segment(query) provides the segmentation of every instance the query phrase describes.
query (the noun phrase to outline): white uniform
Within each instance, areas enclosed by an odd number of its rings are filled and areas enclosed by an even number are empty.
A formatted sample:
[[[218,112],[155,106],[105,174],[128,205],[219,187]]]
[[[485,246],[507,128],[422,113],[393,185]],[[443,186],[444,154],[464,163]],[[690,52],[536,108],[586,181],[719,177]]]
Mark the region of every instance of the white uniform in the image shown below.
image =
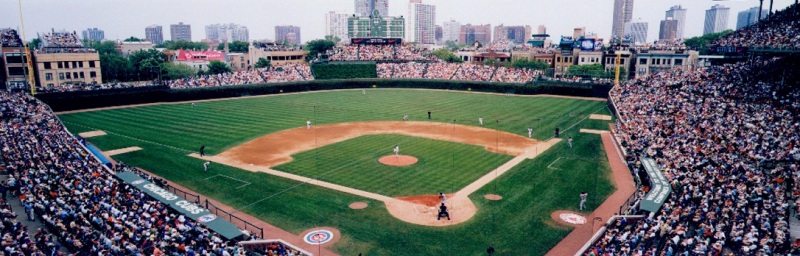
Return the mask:
[[[478,120],[480,125],[483,125],[483,118],[481,117],[480,116]]]
[[[396,156],[400,155],[399,154],[399,146],[396,145],[393,150]]]
[[[586,201],[587,199],[588,193],[584,193],[586,192],[580,194],[580,200],[581,198],[580,204],[579,206],[580,210],[584,210]]]
[[[532,133],[533,129],[529,127],[528,130],[528,137],[531,138],[532,138]]]
[[[208,161],[204,162],[203,167],[204,167],[204,171],[206,171],[207,172],[209,168],[210,163],[211,162]]]
[[[309,120],[308,119],[306,123],[307,125],[307,129],[310,129],[311,125],[311,121]]]
[[[573,139],[570,137],[568,140],[568,144],[571,149],[572,147]]]

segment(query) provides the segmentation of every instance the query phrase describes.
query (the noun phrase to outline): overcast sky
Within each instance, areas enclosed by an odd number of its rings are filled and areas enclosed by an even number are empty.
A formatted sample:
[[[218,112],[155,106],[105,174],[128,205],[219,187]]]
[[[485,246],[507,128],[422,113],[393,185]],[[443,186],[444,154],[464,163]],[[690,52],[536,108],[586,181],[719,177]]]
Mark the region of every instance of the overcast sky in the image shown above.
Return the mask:
[[[192,25],[192,39],[198,41],[205,38],[204,25],[220,23],[236,23],[249,27],[250,39],[274,39],[274,25],[295,25],[301,27],[302,42],[324,37],[324,14],[329,11],[355,12],[353,0],[124,0],[23,0],[23,16],[28,39],[51,29],[81,32],[88,27],[96,27],[104,30],[106,39],[122,39],[132,36],[144,38],[144,27],[153,24],[164,26],[164,39],[169,40],[169,25],[183,22]],[[600,38],[609,38],[611,31],[613,0],[423,0],[423,3],[436,5],[436,24],[441,25],[443,21],[453,19],[463,23],[500,25],[531,25],[535,33],[537,25],[545,25],[549,34],[555,38],[561,35],[571,35],[574,27],[586,27],[587,31],[597,33]],[[649,23],[648,42],[657,39],[660,20],[664,19],[665,11],[671,6],[679,4],[688,9],[685,30],[685,37],[697,36],[702,34],[705,11],[715,4],[720,3],[731,8],[727,27],[735,29],[737,12],[759,5],[757,0],[746,0],[722,2],[707,0],[635,0],[633,16]],[[0,27],[20,28],[20,24],[17,0],[0,0]],[[408,0],[389,0],[389,12],[391,16],[406,16]],[[775,0],[775,10],[782,9],[791,4],[793,0]]]

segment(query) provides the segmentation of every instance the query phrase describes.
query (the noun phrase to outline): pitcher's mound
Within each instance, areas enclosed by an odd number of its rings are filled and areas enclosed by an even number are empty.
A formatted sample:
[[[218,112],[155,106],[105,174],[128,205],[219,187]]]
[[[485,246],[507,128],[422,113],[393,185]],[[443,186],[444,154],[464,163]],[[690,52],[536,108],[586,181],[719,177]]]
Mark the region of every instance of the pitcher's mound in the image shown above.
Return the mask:
[[[392,166],[407,166],[412,165],[418,162],[418,159],[414,157],[405,155],[400,155],[396,156],[394,155],[390,155],[388,156],[384,156],[379,159],[379,162],[382,164]]]

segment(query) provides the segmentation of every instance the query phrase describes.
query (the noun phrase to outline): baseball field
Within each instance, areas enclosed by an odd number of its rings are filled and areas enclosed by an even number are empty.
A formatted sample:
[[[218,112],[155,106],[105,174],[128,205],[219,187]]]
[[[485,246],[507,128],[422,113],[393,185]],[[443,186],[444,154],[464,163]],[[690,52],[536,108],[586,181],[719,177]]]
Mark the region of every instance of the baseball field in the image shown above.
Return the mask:
[[[487,246],[495,247],[499,255],[543,255],[573,229],[552,220],[551,213],[560,210],[578,211],[579,194],[584,191],[590,194],[585,212],[590,212],[615,190],[610,179],[610,170],[600,137],[596,134],[578,133],[579,129],[607,130],[609,121],[588,119],[590,114],[609,115],[605,101],[556,97],[507,95],[427,90],[373,89],[317,92],[231,99],[191,103],[163,104],[60,114],[60,118],[72,133],[103,131],[107,134],[86,139],[104,151],[137,146],[140,150],[112,156],[116,160],[137,166],[295,234],[317,227],[338,229],[337,241],[321,246],[343,255],[483,255]],[[407,221],[388,208],[389,202],[411,201],[415,205],[439,192],[463,199],[464,205],[453,202],[453,213],[459,214],[473,208],[469,215],[454,216],[453,222],[437,221],[422,208],[410,208],[414,218],[427,218],[421,222]],[[408,166],[390,166],[377,161],[381,157],[392,156],[396,144],[401,153],[418,161]],[[350,203],[365,202],[365,209],[350,209]],[[202,144],[207,158],[201,159],[196,154]],[[562,131],[561,140],[552,138],[557,127]],[[501,200],[487,200],[486,194],[500,195]],[[209,171],[203,171],[205,160],[213,162]],[[573,148],[566,145],[569,137],[574,139]],[[528,138],[528,127],[533,129],[532,138]],[[409,116],[409,121],[402,121],[404,113]]]

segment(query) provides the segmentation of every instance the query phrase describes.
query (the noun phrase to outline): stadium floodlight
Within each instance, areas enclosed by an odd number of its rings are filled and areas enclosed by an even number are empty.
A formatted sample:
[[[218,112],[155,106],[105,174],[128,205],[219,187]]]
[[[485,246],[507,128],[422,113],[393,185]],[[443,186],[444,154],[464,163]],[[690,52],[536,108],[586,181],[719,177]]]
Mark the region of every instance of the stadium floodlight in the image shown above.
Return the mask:
[[[759,0],[760,4],[759,3],[758,20],[760,20],[762,19],[761,15],[763,8],[763,4],[764,0]],[[770,15],[772,14],[773,4],[774,0],[770,0],[769,10],[768,15]],[[733,1],[742,2],[747,0],[711,0],[714,1]],[[798,4],[798,0],[795,0],[795,5],[797,5]]]

